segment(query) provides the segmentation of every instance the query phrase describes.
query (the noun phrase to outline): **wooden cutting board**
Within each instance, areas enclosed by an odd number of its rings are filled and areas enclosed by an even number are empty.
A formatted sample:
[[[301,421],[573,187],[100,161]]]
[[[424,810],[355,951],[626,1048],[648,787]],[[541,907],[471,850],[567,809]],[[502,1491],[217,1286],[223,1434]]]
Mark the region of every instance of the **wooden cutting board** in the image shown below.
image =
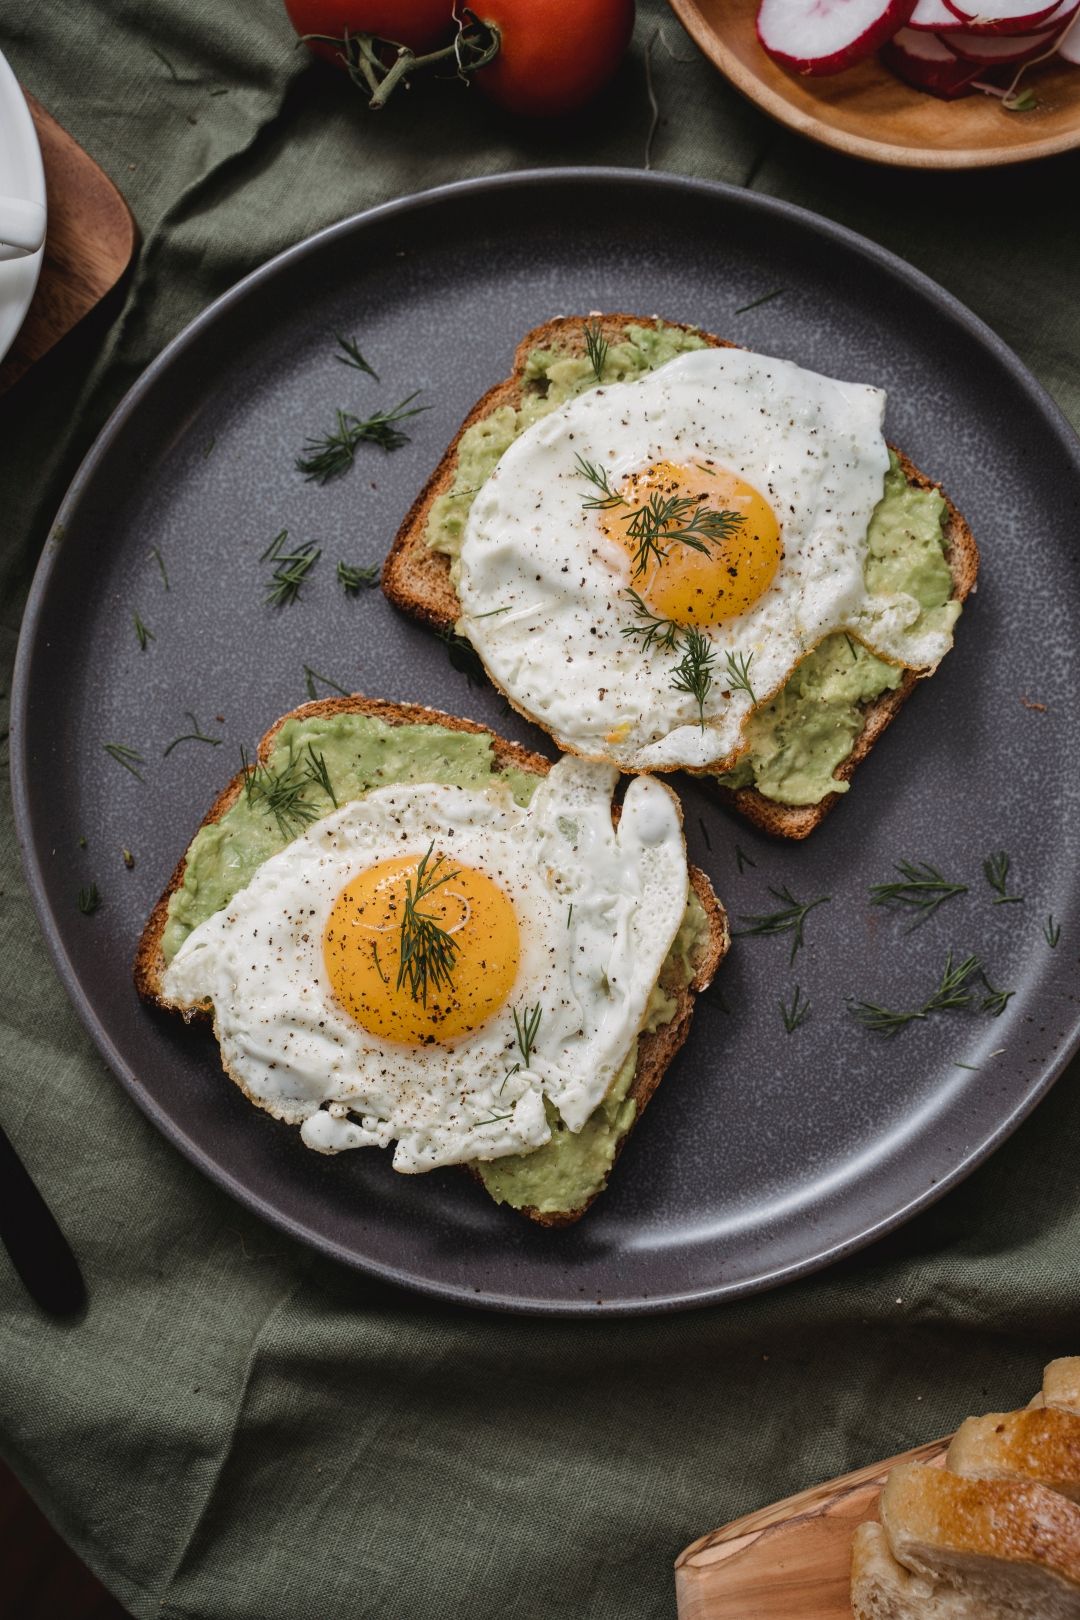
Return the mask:
[[[26,95],[41,147],[46,180],[48,212],[48,230],[41,275],[29,311],[11,349],[0,366],[0,394],[7,389],[81,321],[117,285],[133,258],[138,238],[136,225],[123,197],[101,168],[32,96]]]
[[[849,1593],[851,1538],[856,1525],[877,1517],[878,1499],[889,1472],[896,1464],[915,1461],[943,1465],[948,1438],[918,1448],[805,1491],[735,1521],[694,1542],[676,1559],[675,1572],[679,1620],[852,1620]]]

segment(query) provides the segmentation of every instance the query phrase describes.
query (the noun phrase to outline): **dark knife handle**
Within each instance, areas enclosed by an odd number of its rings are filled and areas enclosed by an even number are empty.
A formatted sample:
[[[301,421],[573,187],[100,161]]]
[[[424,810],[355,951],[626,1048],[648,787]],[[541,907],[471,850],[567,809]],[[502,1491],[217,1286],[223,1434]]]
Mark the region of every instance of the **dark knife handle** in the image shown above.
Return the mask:
[[[18,1156],[8,1137],[0,1126],[0,1238],[29,1294],[49,1315],[68,1316],[75,1313],[86,1303],[85,1285],[75,1256],[49,1208]]]

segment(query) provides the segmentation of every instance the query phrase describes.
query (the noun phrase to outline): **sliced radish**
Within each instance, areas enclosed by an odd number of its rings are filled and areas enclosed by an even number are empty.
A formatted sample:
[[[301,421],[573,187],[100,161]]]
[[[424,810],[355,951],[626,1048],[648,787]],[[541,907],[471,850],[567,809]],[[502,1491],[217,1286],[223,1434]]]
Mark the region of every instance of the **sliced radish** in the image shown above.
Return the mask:
[[[907,83],[945,99],[951,99],[965,92],[973,79],[977,78],[981,70],[977,65],[963,61],[934,34],[903,28],[881,50],[882,61]]]
[[[1040,30],[1058,8],[1059,0],[989,0],[944,0],[949,9],[954,12],[965,31],[988,35],[1027,33]]]
[[[962,60],[982,66],[1002,64],[1018,64],[1048,49],[1056,36],[1053,29],[1034,34],[1022,35],[980,35],[960,30],[943,32],[939,36],[940,40]]]
[[[906,26],[914,30],[938,31],[956,28],[958,21],[956,14],[949,9],[944,0],[918,0],[915,8]]]
[[[1058,55],[1067,62],[1074,65],[1080,65],[1080,16],[1076,16],[1064,35],[1060,39],[1057,47]]]
[[[804,75],[824,75],[838,72],[871,55],[907,21],[916,0],[762,0],[757,15],[757,36],[765,51],[782,66]]]

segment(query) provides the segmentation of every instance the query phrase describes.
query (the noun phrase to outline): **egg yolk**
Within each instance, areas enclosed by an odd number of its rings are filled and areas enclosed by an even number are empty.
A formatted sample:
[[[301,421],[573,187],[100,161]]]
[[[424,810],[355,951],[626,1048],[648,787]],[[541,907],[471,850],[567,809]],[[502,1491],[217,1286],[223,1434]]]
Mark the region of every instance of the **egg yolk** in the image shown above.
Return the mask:
[[[506,1002],[515,981],[519,962],[519,931],[512,902],[488,875],[430,852],[425,856],[388,859],[358,874],[340,892],[327,919],[323,940],[324,960],[333,994],[352,1018],[370,1033],[391,1041],[417,1046],[454,1040],[477,1030]],[[402,971],[402,946],[406,950],[406,968]]]
[[[619,490],[623,502],[598,513],[606,537],[625,551],[631,560],[631,585],[654,615],[679,625],[714,626],[750,609],[772,583],[783,553],[776,514],[762,495],[743,479],[706,461],[684,466],[664,460],[628,477]],[[635,515],[648,507],[661,516],[668,514],[655,548],[641,548],[641,533],[650,527]],[[723,537],[709,537],[703,530],[699,514],[727,513],[731,516]],[[686,529],[693,538],[696,518],[701,549],[677,538],[677,530]]]

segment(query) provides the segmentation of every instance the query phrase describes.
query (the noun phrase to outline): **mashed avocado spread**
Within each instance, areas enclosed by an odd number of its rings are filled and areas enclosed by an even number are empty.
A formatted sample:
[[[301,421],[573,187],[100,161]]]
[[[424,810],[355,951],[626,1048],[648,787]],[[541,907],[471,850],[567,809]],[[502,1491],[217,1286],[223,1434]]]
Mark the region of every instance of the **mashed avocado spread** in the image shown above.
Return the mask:
[[[827,637],[796,669],[781,692],[753,715],[745,730],[750,746],[735,768],[717,779],[729,787],[755,786],[766,798],[791,806],[815,805],[830,792],[846,792],[849,784],[836,780],[832,772],[847,757],[864,724],[863,707],[900,683],[904,670],[875,656],[853,638],[839,634]],[[903,592],[915,597],[923,611],[908,633],[951,628],[960,614],[943,548],[944,500],[937,491],[911,487],[892,453],[881,499],[871,519],[864,573],[869,594]],[[433,503],[426,531],[427,544],[451,558],[451,579],[456,583],[459,556],[471,500],[515,438],[551,410],[598,383],[586,356],[567,356],[552,350],[535,350],[527,360],[520,406],[501,405],[462,434],[452,486]],[[656,328],[628,325],[623,342],[610,344],[603,368],[603,384],[630,381],[688,351],[706,346],[699,334],[661,325]]]
[[[309,744],[322,759],[339,806],[375,788],[396,783],[438,783],[481,788],[496,780],[505,784],[519,804],[527,806],[540,778],[511,767],[496,769],[490,738],[486,734],[452,731],[437,725],[392,726],[371,715],[340,713],[321,717],[289,718],[278,733],[266,766],[277,775],[307,756]],[[636,1105],[627,1095],[637,1066],[636,1040],[610,1091],[579,1134],[571,1133],[548,1104],[553,1140],[537,1151],[477,1166],[495,1200],[518,1207],[535,1206],[547,1212],[576,1209],[603,1187],[620,1141],[635,1119]],[[262,864],[291,840],[262,804],[242,794],[218,821],[200,828],[188,850],[183,880],[171,898],[161,948],[168,963],[193,929],[227,904]],[[709,925],[692,890],[686,914],[651,996],[643,1028],[647,1033],[671,1021],[677,1009],[677,994],[693,977],[692,961]],[[301,795],[314,820],[333,811],[334,803],[315,779],[306,781]]]

